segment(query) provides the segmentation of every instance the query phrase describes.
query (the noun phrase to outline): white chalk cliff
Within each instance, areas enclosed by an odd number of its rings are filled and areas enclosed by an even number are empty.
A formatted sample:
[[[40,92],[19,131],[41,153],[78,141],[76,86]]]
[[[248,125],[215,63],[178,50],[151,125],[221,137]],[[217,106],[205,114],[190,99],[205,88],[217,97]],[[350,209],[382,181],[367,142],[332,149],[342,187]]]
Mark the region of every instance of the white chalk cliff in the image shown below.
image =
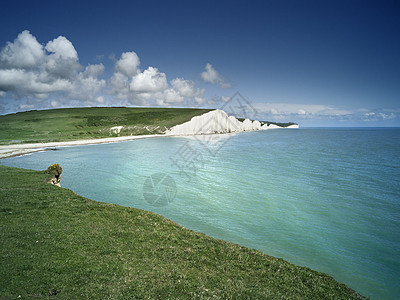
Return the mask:
[[[258,120],[253,121],[246,119],[242,122],[233,116],[230,116],[224,111],[218,109],[209,112],[202,115],[193,117],[190,121],[175,126],[166,132],[167,135],[184,135],[203,134],[226,133],[261,130],[276,128],[283,128],[276,125],[270,124],[270,127],[266,124],[262,125]],[[298,125],[292,125],[287,128],[298,128]]]

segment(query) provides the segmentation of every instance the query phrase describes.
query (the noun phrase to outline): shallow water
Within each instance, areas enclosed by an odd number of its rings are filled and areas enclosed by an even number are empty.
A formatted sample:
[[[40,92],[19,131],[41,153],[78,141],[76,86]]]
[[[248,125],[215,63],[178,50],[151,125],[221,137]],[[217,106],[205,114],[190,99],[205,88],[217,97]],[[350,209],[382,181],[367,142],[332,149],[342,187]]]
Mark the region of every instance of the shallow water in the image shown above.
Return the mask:
[[[109,144],[64,147],[57,151],[47,151],[19,157],[0,160],[3,165],[36,169],[45,169],[51,164],[58,162],[64,168],[61,185],[91,199],[154,211],[188,228],[219,238],[260,250],[266,253],[328,274],[366,296],[376,299],[400,298],[398,282],[400,275],[400,159],[400,129],[384,129],[327,128],[319,129],[277,130],[241,133],[233,135],[205,136],[200,142],[197,138],[157,138]]]

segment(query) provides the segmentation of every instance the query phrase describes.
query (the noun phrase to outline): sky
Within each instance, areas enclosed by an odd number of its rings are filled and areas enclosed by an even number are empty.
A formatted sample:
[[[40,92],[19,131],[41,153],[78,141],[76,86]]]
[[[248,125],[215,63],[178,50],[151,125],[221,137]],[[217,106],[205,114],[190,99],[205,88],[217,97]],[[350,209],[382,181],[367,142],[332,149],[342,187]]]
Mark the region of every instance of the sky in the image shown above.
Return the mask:
[[[285,1],[100,1],[23,1],[15,0],[2,3],[0,22],[0,114],[37,109],[90,106],[139,106],[220,108],[227,104],[237,92],[256,113],[255,119],[282,122],[294,121],[304,127],[315,126],[400,126],[400,1]]]

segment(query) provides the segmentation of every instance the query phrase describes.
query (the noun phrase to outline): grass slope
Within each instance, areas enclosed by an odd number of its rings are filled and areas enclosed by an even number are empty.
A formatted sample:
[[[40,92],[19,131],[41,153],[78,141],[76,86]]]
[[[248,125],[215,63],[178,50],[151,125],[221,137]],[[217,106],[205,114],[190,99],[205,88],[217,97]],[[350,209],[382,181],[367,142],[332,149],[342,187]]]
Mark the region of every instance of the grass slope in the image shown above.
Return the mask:
[[[71,191],[48,184],[48,176],[42,172],[0,166],[0,299],[33,298],[51,299],[155,299],[159,298],[182,299],[202,298],[245,299],[359,299],[363,297],[344,285],[337,282],[329,276],[303,267],[297,267],[287,262],[241,246],[209,237],[186,229],[156,214],[132,208],[97,202],[84,198]]]
[[[0,144],[42,142],[63,141],[118,136],[110,134],[110,128],[116,126],[124,126],[119,135],[122,136],[131,135],[154,134],[163,132],[165,129],[188,121],[194,116],[203,114],[211,110],[203,109],[175,108],[126,108],[122,107],[114,108],[74,108],[58,109],[38,111],[32,111],[0,116]]]

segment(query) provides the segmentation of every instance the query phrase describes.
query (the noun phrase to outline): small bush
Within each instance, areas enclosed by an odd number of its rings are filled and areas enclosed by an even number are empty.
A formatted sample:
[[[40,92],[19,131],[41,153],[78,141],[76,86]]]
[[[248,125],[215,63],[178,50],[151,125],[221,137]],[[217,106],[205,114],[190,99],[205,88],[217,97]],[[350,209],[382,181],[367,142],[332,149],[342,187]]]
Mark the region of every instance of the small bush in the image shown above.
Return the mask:
[[[54,164],[48,167],[48,168],[45,172],[45,173],[54,175],[57,179],[59,178],[62,172],[62,168],[59,164],[55,163],[57,164]]]

